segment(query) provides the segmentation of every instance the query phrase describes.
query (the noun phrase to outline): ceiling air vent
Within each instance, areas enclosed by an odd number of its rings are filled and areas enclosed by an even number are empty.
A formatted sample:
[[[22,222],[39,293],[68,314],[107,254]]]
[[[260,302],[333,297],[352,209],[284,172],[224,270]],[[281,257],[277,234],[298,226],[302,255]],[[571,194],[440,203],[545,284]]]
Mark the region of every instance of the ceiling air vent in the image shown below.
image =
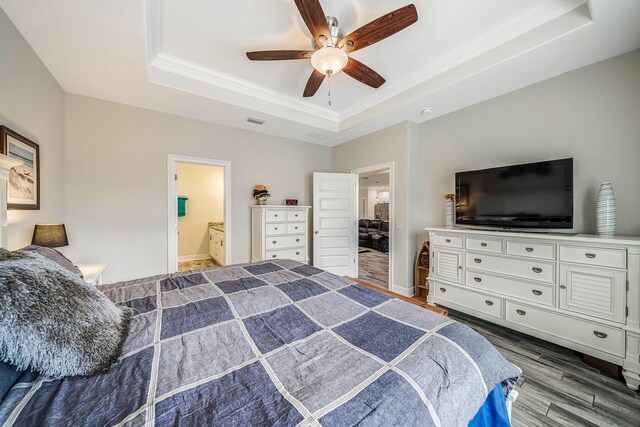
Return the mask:
[[[251,117],[250,116],[247,120],[247,122],[259,125],[261,125],[265,123],[265,120],[257,118]]]

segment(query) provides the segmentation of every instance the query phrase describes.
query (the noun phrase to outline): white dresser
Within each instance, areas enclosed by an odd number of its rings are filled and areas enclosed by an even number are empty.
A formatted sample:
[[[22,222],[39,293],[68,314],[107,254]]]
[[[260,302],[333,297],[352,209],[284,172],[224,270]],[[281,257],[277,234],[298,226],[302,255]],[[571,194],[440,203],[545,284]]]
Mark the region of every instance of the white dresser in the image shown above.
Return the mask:
[[[306,263],[309,263],[309,238],[308,234],[309,224],[309,206],[261,205],[252,205],[251,210],[252,234],[252,251],[251,262],[273,259],[291,259]]]
[[[429,302],[461,311],[622,366],[628,388],[638,389],[640,382],[640,238],[600,238],[596,236],[522,233],[440,228],[428,228],[431,245],[431,262]]]

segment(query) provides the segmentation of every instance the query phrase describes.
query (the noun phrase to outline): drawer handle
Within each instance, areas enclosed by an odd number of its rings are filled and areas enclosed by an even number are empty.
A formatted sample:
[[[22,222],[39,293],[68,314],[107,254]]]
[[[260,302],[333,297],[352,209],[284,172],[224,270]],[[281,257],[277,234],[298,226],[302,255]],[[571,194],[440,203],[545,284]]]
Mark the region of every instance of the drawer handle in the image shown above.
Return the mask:
[[[540,273],[542,272],[542,268],[537,267],[533,267],[532,270],[535,273]]]
[[[273,256],[272,254],[272,258],[276,258],[278,256],[274,254]]]
[[[527,247],[524,249],[528,252],[533,252],[534,250],[535,249],[531,247]]]
[[[538,296],[542,295],[542,291],[534,289],[533,288],[532,293],[537,296]]]
[[[517,308],[516,313],[522,316],[526,315],[526,311],[519,309],[518,310]]]
[[[481,259],[477,258],[475,258],[474,261],[476,263],[481,263],[482,261]]]
[[[562,289],[566,289],[568,287],[565,285],[560,285],[561,290]]]
[[[474,281],[476,282],[480,282],[483,280],[479,277],[474,277]]]
[[[494,304],[493,301],[487,300],[485,300],[486,305],[491,306]]]
[[[278,217],[278,214],[274,214],[274,217]]]
[[[605,338],[609,335],[608,334],[598,331],[593,331],[593,332],[596,337],[604,339]]]
[[[588,258],[592,259],[596,257],[596,254],[592,253],[585,253],[585,256]]]
[[[299,255],[301,253],[298,251],[297,250],[296,255]]]
[[[445,239],[446,243],[451,243],[451,239],[446,239],[446,241]]]
[[[274,227],[274,230],[278,230],[278,227]]]
[[[300,240],[301,239],[296,239],[296,242],[299,242]]]
[[[441,292],[445,293],[446,292],[446,288],[441,287],[440,290]]]
[[[296,231],[298,228],[297,226],[294,227]]]
[[[298,216],[298,214],[295,214],[296,219]]]
[[[481,245],[483,247],[487,247],[487,243],[482,242]]]
[[[272,241],[273,244],[276,244],[277,241]]]

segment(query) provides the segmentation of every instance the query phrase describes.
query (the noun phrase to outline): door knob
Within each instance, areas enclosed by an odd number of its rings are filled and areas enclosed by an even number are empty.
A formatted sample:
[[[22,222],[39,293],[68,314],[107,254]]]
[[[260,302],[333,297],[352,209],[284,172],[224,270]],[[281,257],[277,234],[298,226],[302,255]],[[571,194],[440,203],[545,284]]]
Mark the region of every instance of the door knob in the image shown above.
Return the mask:
[[[313,233],[318,234],[319,234],[319,231],[316,231]]]

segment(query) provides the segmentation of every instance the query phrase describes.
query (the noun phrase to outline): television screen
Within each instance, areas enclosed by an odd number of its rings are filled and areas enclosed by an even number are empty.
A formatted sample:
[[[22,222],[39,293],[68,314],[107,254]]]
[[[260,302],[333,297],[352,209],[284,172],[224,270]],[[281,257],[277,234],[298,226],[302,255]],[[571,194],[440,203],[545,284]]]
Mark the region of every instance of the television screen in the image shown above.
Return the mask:
[[[543,228],[548,229],[573,227],[573,159],[556,160],[456,173],[456,224],[461,225],[491,226],[507,228]]]

